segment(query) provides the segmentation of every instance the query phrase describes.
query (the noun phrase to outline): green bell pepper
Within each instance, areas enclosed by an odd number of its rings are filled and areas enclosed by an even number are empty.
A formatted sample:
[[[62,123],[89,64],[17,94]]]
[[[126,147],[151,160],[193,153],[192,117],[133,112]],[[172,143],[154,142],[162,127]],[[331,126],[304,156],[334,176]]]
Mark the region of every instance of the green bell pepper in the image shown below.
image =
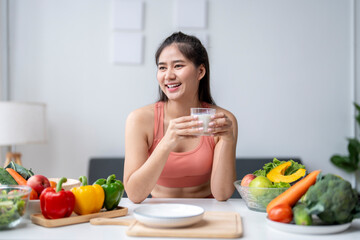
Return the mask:
[[[124,192],[124,188],[123,184],[120,180],[116,180],[116,178],[115,174],[111,174],[107,179],[99,179],[94,182],[94,184],[99,184],[103,189],[105,193],[105,198],[103,206],[104,208],[105,206],[106,210],[111,210],[115,209],[118,205],[122,197]]]

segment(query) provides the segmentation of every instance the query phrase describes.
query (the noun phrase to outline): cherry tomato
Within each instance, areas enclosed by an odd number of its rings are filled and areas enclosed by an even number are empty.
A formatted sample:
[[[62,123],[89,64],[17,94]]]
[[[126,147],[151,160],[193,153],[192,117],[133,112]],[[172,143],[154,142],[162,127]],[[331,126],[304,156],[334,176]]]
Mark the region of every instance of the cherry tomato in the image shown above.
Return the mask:
[[[274,207],[269,211],[268,216],[268,217],[270,220],[284,223],[289,223],[291,222],[293,218],[293,214],[292,209],[289,205],[283,204],[281,204]]]

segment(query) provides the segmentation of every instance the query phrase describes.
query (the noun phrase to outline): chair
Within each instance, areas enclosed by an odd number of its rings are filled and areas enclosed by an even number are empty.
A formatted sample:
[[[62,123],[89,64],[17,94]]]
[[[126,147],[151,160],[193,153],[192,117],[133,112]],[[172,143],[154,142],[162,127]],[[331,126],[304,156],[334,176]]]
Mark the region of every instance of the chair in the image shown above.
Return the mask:
[[[88,175],[88,180],[89,184],[91,184],[100,178],[105,178],[111,174],[115,174],[117,179],[123,181],[124,161],[124,157],[114,157],[110,158],[102,157],[98,157],[94,158],[91,158],[89,162]],[[267,162],[272,162],[273,158],[236,158],[236,169],[237,179],[242,179],[247,173],[252,173],[256,170],[261,169]],[[301,160],[298,158],[278,158],[278,160],[283,161],[287,161],[291,159],[297,162],[301,163]],[[241,198],[236,188],[231,198]],[[126,193],[124,193],[124,197],[127,197]]]
[[[273,158],[268,157],[270,158],[237,158],[236,161],[236,171],[237,179],[239,180],[243,178],[246,174],[252,173],[257,170],[262,168],[266,163],[274,161],[273,160]],[[301,162],[300,158],[276,158],[280,161],[289,161],[290,159],[301,164]],[[234,193],[231,198],[241,198],[241,197],[237,190],[235,189]]]
[[[89,162],[88,173],[88,180],[89,184],[93,184],[97,179],[102,178],[107,178],[110,174],[115,174],[117,179],[121,180],[123,182],[124,161],[124,157],[98,157],[96,158],[91,158]],[[125,191],[123,197],[127,197],[126,193]]]

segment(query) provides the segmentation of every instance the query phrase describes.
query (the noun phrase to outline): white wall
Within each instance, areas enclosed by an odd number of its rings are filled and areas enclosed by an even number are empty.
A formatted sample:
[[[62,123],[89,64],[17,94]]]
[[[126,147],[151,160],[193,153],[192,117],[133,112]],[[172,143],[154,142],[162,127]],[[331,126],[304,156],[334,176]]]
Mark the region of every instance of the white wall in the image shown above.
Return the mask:
[[[6,91],[7,67],[7,45],[6,36],[7,28],[6,30],[7,22],[7,2],[0,0],[0,100],[4,100],[5,98]],[[0,147],[0,160],[1,160],[6,157],[5,156],[5,150]],[[4,161],[0,161],[0,166],[2,166]]]
[[[238,157],[271,157],[294,156],[301,158],[310,171],[318,169],[339,174],[347,178],[351,177],[332,166],[328,158],[335,153],[346,153],[346,138],[354,134],[353,108],[354,90],[354,44],[353,1],[349,0],[242,0],[208,0],[208,29],[188,29],[183,32],[207,33],[209,37],[209,54],[211,59],[212,91],[217,104],[230,110],[236,115],[239,125],[239,137],[237,151]],[[154,54],[161,41],[175,30],[172,17],[174,0],[145,0],[145,26],[143,32],[145,39],[144,63],[140,65],[115,65],[110,62],[111,38],[113,32],[111,28],[111,1],[94,0],[32,1],[12,0],[10,4],[10,96],[11,100],[46,102],[48,109],[48,144],[23,146],[18,148],[23,154],[24,165],[31,168],[37,173],[53,177],[64,176],[76,178],[87,173],[87,163],[91,156],[124,156],[124,130],[126,118],[130,111],[155,101],[157,96],[156,68],[154,62]]]
[[[7,37],[6,39],[7,31],[7,2],[0,0],[0,100],[4,100],[6,91],[7,67]]]

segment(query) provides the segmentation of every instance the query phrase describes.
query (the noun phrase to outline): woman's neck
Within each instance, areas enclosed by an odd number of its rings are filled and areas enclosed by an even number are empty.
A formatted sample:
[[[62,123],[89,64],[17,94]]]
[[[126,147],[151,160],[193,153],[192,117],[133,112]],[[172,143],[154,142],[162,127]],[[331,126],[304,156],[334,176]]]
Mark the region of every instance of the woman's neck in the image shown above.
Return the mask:
[[[186,116],[190,115],[190,108],[199,107],[201,107],[202,106],[200,101],[196,100],[197,101],[185,101],[187,102],[174,101],[168,100],[170,101],[165,102],[165,105],[164,109],[166,113],[167,116],[171,119],[177,118],[182,116]]]

